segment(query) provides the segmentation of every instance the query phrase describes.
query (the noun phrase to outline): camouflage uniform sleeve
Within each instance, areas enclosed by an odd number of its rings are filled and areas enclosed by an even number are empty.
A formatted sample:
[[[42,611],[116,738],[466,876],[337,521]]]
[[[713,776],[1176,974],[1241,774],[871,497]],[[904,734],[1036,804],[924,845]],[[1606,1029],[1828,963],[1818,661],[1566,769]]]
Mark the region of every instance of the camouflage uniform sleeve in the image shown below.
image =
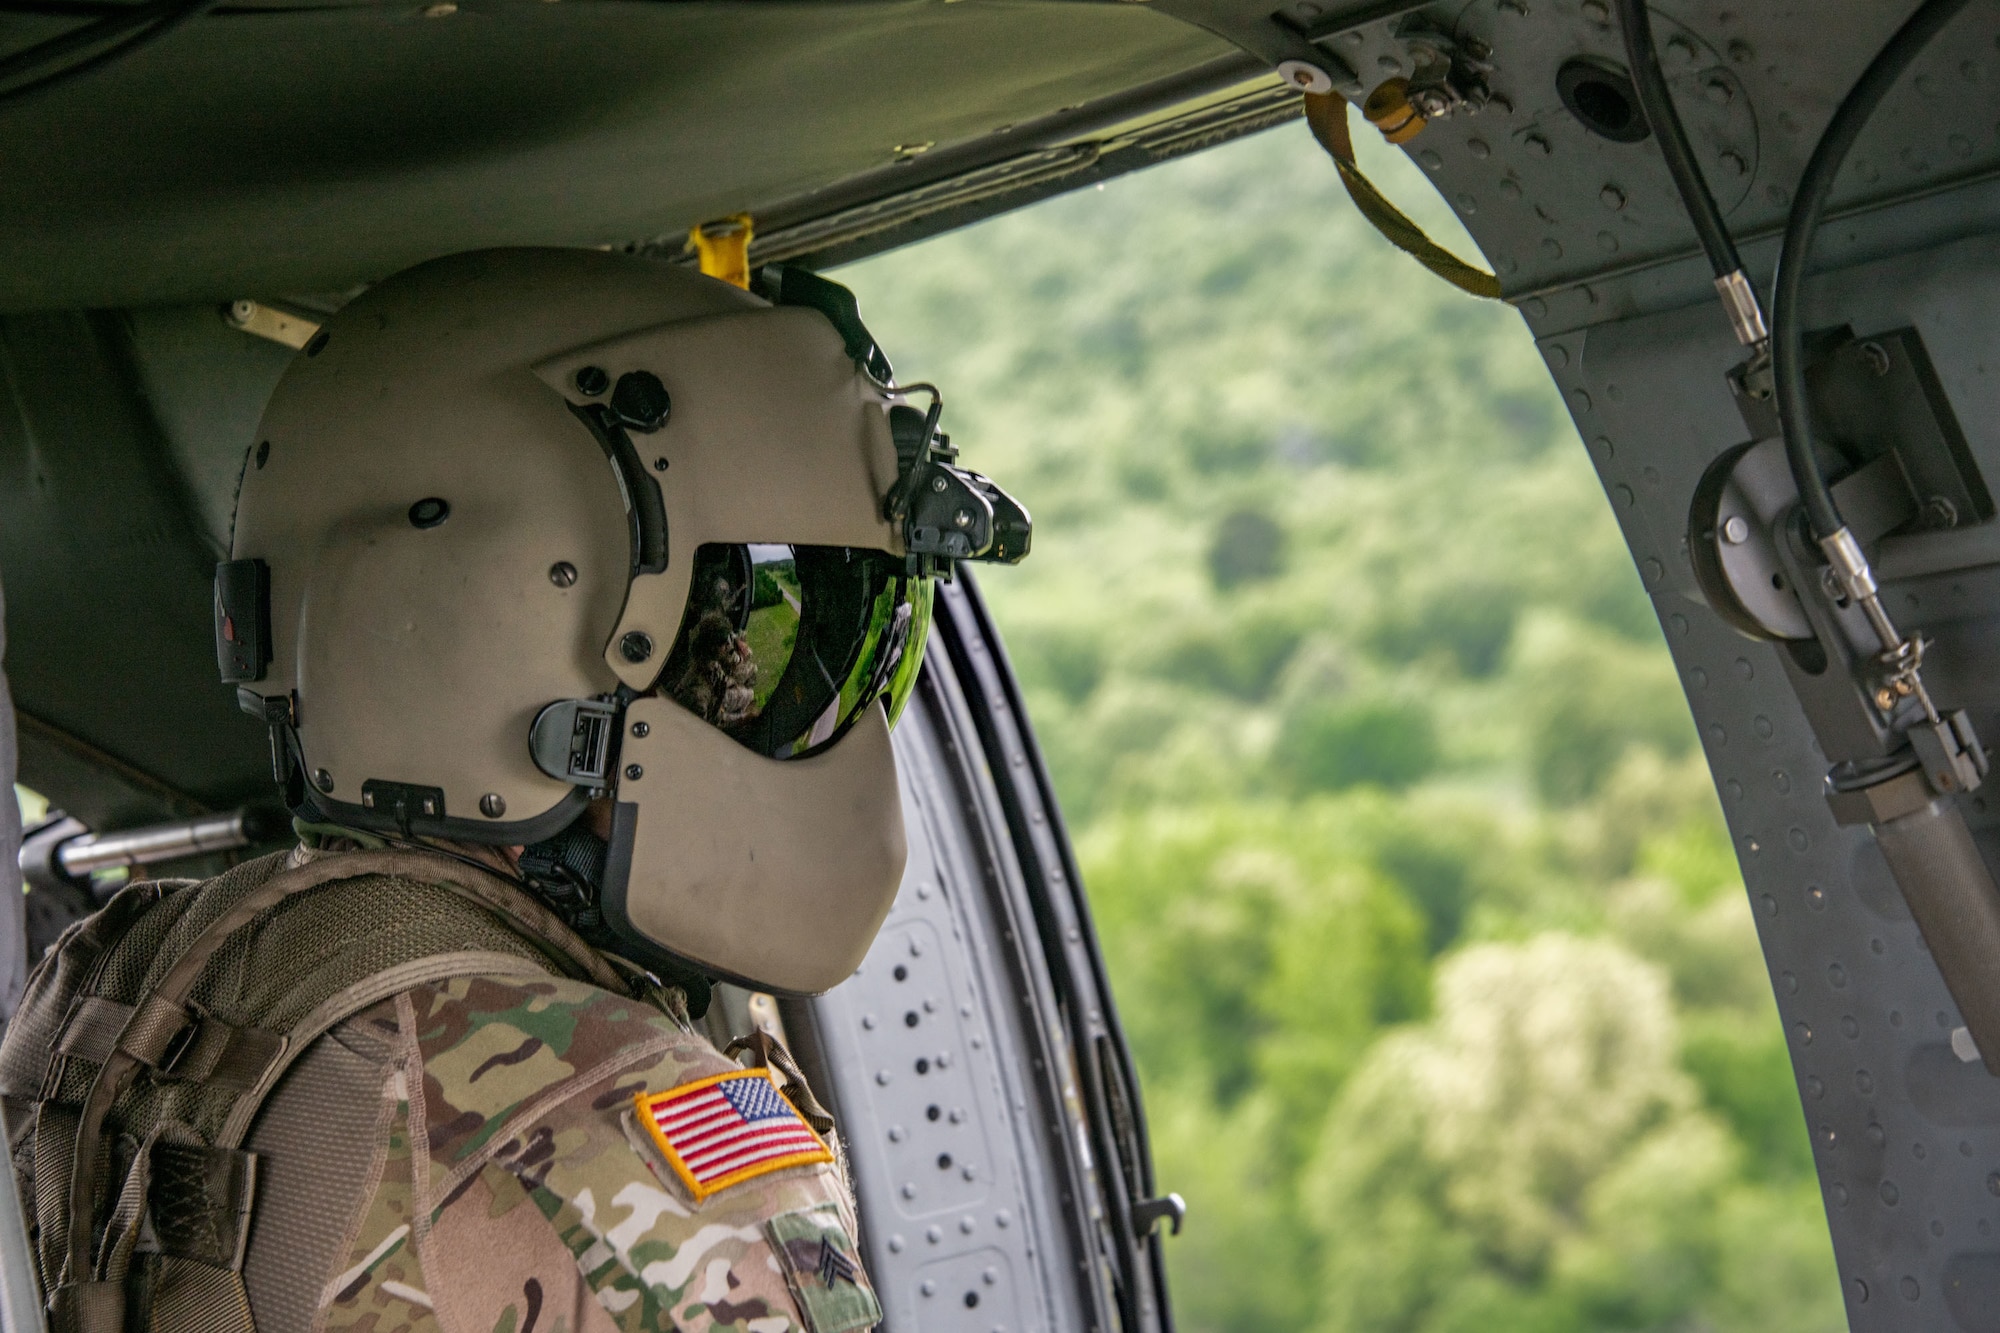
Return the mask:
[[[321,1328],[416,1333],[573,1333],[679,1329],[683,1333],[852,1333],[878,1322],[881,1313],[856,1251],[854,1205],[835,1164],[820,1162],[769,1170],[698,1198],[638,1119],[637,1099],[740,1070],[705,1041],[643,1004],[573,982],[469,979],[419,988],[394,1001],[405,1045],[403,1097],[380,1179],[350,1253],[351,1267],[330,1285]]]

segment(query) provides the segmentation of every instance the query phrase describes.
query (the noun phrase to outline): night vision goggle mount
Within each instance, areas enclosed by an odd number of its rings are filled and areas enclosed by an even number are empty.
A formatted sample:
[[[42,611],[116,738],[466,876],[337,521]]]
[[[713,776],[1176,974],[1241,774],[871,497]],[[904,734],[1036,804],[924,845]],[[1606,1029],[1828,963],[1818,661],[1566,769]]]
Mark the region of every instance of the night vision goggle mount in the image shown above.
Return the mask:
[[[938,428],[943,406],[942,394],[929,383],[895,387],[890,363],[860,319],[857,302],[849,290],[808,270],[787,265],[770,265],[758,271],[754,287],[773,304],[811,307],[824,314],[843,338],[848,354],[877,384],[902,394],[926,393],[930,400],[927,411],[903,403],[890,407],[890,425],[898,459],[898,481],[883,501],[884,517],[901,528],[912,574],[948,577],[956,561],[1015,564],[1029,554],[1033,522],[1023,506],[989,478],[956,465],[957,451]]]

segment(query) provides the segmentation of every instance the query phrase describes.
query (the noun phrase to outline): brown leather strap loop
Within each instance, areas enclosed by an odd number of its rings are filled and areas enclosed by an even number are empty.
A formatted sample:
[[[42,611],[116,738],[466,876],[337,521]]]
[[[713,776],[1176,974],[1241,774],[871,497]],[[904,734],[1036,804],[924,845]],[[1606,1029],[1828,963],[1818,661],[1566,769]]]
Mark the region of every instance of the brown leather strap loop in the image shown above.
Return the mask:
[[[1360,213],[1384,238],[1448,282],[1471,295],[1487,299],[1499,299],[1502,294],[1497,276],[1464,262],[1432,241],[1422,229],[1393,205],[1360,171],[1354,155],[1348,124],[1348,103],[1337,93],[1306,93],[1303,98],[1306,120],[1316,140],[1334,161],[1343,184]]]

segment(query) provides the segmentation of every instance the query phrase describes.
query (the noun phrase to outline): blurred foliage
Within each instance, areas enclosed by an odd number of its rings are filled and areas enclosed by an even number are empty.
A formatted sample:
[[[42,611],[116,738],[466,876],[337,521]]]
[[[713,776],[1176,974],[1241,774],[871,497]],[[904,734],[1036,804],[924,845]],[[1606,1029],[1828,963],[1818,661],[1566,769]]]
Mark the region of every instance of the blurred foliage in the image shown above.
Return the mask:
[[[954,441],[1036,514],[1035,555],[1021,567],[984,575],[1070,820],[1148,1099],[1159,1178],[1191,1203],[1185,1234],[1167,1243],[1179,1323],[1192,1333],[1839,1329],[1842,1307],[1797,1094],[1739,875],[1673,669],[1607,504],[1527,333],[1509,309],[1461,297],[1368,232],[1302,128],[1289,126],[845,270],[903,377],[943,384]],[[1363,164],[1443,241],[1472,246],[1408,161],[1371,141]]]

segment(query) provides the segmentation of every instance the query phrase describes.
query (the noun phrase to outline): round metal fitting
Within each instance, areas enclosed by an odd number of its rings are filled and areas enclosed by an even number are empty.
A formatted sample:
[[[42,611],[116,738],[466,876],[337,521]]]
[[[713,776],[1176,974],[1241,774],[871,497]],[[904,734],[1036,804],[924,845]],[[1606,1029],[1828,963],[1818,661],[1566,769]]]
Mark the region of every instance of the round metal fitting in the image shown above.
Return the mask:
[[[507,806],[504,797],[497,793],[485,793],[480,799],[479,806],[482,813],[489,818],[498,819],[505,814]]]
[[[652,433],[664,426],[671,412],[671,398],[661,380],[649,371],[630,371],[620,376],[611,396],[610,407],[623,425],[643,433]]]
[[[659,472],[666,472],[669,468],[669,461],[665,456],[657,457],[653,460],[653,469]]]
[[[317,768],[313,774],[314,786],[324,793],[333,793],[335,786],[334,778],[326,768]]]
[[[624,770],[624,776],[627,780],[636,781],[642,778],[644,770],[640,764],[628,764]]]
[[[1723,539],[1733,545],[1740,545],[1747,541],[1750,535],[1750,526],[1741,515],[1733,515],[1726,519],[1722,528]]]
[[[948,488],[949,484],[947,480],[944,476],[937,476],[932,483],[932,488],[935,493],[944,493]]]
[[[643,739],[650,734],[650,724],[644,721],[639,721],[634,723],[631,729],[631,733],[634,737]]]
[[[408,519],[412,526],[420,530],[434,529],[444,523],[450,515],[450,504],[441,497],[425,497],[411,505],[408,512]]]
[[[969,511],[961,509],[954,514],[954,525],[963,530],[971,525],[972,517]]]
[[[606,371],[597,366],[584,366],[575,372],[574,383],[579,392],[587,396],[597,396],[602,394],[610,387],[610,380]]]
[[[548,572],[549,581],[558,588],[569,588],[577,582],[578,574],[575,566],[567,561],[558,561],[551,566]]]
[[[1305,93],[1323,94],[1332,92],[1334,87],[1333,78],[1323,69],[1307,61],[1293,59],[1280,62],[1276,71],[1286,83]]]
[[[650,635],[636,630],[625,634],[620,641],[620,653],[629,663],[638,664],[648,661],[654,652],[654,642]]]

